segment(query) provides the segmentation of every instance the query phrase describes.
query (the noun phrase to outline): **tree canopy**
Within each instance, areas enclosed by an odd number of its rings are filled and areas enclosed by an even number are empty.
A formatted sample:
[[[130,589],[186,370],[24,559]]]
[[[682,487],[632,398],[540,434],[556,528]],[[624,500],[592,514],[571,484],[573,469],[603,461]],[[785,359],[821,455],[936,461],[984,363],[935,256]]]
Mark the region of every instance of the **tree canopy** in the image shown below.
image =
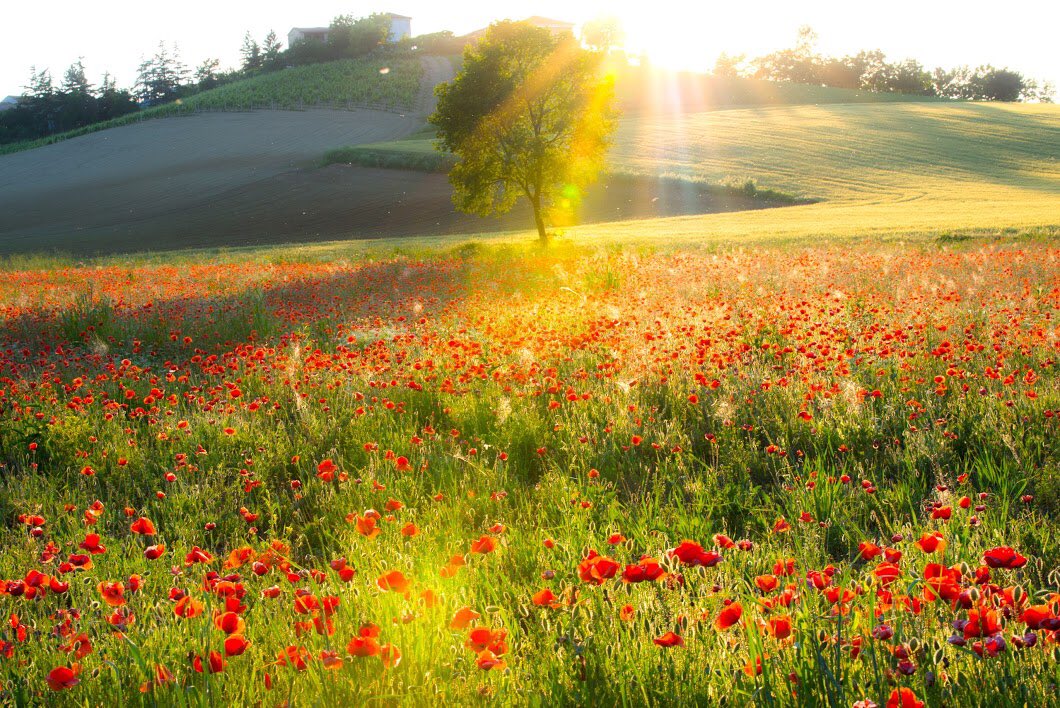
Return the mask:
[[[546,219],[559,199],[580,193],[598,174],[614,127],[613,84],[601,71],[601,54],[583,49],[569,32],[557,35],[526,23],[505,21],[493,24],[478,43],[466,47],[462,69],[452,82],[437,87],[438,109],[429,119],[439,130],[439,148],[452,152],[460,159],[450,173],[454,204],[464,212],[482,215],[508,212],[521,196],[528,199],[540,239],[547,243]]]

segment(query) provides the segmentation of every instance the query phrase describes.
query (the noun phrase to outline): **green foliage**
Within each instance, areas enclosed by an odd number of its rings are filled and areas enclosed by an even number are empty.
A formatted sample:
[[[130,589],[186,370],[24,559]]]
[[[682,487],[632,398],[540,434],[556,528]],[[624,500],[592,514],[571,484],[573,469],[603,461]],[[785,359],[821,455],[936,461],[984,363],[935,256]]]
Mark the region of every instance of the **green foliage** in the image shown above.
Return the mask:
[[[519,197],[525,197],[532,206],[540,240],[547,240],[544,217],[564,188],[580,189],[592,181],[599,170],[614,126],[613,89],[610,81],[600,76],[600,56],[581,49],[571,35],[554,36],[547,30],[524,23],[502,22],[492,25],[483,40],[466,48],[462,70],[452,82],[437,87],[438,111],[429,119],[439,130],[439,147],[457,155],[460,160],[449,175],[454,188],[454,203],[465,212],[483,215],[508,212]]]
[[[413,170],[423,172],[446,173],[455,166],[456,160],[453,155],[435,150],[431,141],[422,140],[352,146],[334,149],[324,155],[321,165],[346,164],[379,168]]]
[[[985,65],[973,69],[963,66],[948,70],[940,67],[930,71],[913,58],[891,63],[881,49],[862,51],[854,55],[842,57],[823,56],[815,52],[817,36],[810,27],[801,27],[795,48],[776,51],[753,60],[755,78],[773,81],[867,90],[872,92],[935,96],[958,99],[1008,102],[1021,101],[1051,101],[1054,88],[1048,84],[1042,85],[1016,71]],[[732,77],[737,74],[731,62],[719,60],[718,76]]]
[[[403,109],[411,108],[416,98],[422,71],[418,60],[410,57],[351,59],[323,64],[290,68],[222,86],[216,89],[191,96],[182,101],[184,110],[208,110],[262,107],[295,108],[323,105],[375,105]]]
[[[93,88],[87,79],[84,64],[79,60],[66,70],[61,88],[54,88],[49,71],[33,71],[26,93],[15,107],[0,114],[0,144],[31,140],[54,133],[79,129],[97,122],[107,120],[137,111],[138,107],[129,92],[117,88],[110,74],[105,74],[98,89]]]
[[[386,43],[390,30],[391,21],[387,14],[375,13],[365,17],[355,18],[351,15],[340,15],[333,20],[329,28],[327,44],[335,57],[354,57],[366,55]]]
[[[181,88],[188,83],[189,71],[180,58],[176,50],[167,48],[164,42],[160,42],[157,53],[151,58],[144,60],[139,67],[134,92],[140,102],[149,105],[156,105],[174,101],[180,96]]]

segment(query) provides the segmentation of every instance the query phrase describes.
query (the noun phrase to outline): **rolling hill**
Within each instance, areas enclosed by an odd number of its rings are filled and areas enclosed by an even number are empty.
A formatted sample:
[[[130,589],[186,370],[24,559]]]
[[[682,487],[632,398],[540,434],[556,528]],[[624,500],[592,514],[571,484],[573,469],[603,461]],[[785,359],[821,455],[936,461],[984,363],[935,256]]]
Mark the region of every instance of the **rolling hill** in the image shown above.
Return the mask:
[[[638,178],[620,183],[605,180],[587,224],[568,230],[579,239],[618,235],[649,239],[772,238],[1055,226],[1060,223],[1060,107],[1043,105],[877,100],[832,88],[823,94],[814,87],[756,87],[746,81],[727,95],[741,101],[754,95],[767,104],[688,112],[691,100],[623,114],[611,155],[611,170]],[[362,65],[362,84],[413,74],[424,77],[415,93],[403,82],[403,101],[414,93],[418,116],[368,111],[266,111],[200,114],[121,127],[0,159],[0,253],[58,249],[83,254],[137,250],[521,230],[523,214],[497,221],[467,218],[453,213],[444,177],[420,172],[344,166],[316,167],[326,151],[346,144],[371,159],[350,161],[382,166],[407,164],[431,168],[433,145],[421,128],[433,85],[452,68],[431,65],[406,66],[386,74]],[[752,179],[763,189],[819,202],[777,210],[731,211],[768,204],[721,202],[706,193],[720,182]],[[285,105],[310,89],[282,72],[199,95],[203,106],[235,96],[277,97],[280,86],[290,89]],[[814,97],[841,101],[813,105]]]

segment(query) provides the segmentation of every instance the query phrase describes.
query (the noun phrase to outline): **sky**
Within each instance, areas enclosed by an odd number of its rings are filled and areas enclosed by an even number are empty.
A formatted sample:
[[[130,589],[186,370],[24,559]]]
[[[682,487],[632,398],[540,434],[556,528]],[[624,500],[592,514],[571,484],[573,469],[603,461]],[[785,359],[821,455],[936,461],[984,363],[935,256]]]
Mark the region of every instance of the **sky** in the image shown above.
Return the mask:
[[[626,28],[628,49],[649,54],[654,63],[675,68],[709,69],[720,52],[753,57],[793,45],[798,26],[809,25],[818,33],[821,53],[842,55],[864,49],[883,49],[891,59],[916,58],[929,67],[988,64],[1013,68],[1032,78],[1060,85],[1060,56],[1056,33],[1060,23],[1060,3],[1053,0],[890,0],[878,3],[825,0],[757,0],[753,2],[679,0],[492,0],[488,2],[421,0],[382,0],[358,3],[327,0],[185,0],[173,2],[54,0],[46,6],[27,2],[8,2],[0,12],[0,96],[21,93],[33,66],[50,68],[57,84],[65,68],[82,56],[91,81],[97,83],[105,70],[116,76],[119,86],[131,86],[141,57],[152,55],[160,41],[177,45],[185,63],[192,68],[208,57],[220,58],[223,67],[237,66],[244,32],[249,31],[260,42],[271,28],[284,40],[291,26],[326,26],[335,15],[389,12],[412,16],[413,35],[449,29],[459,35],[488,25],[492,20],[540,15],[579,24],[602,15],[616,15]]]

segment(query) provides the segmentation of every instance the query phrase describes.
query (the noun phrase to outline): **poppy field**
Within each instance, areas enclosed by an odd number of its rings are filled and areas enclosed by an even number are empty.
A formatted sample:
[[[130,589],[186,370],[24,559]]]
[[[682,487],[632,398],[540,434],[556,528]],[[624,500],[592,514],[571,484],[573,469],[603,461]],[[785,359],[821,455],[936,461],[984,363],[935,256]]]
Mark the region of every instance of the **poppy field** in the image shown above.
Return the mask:
[[[556,703],[895,706],[1056,704],[1060,679],[1060,336],[1060,248],[1048,240],[818,242],[754,247],[557,244],[548,251],[496,244],[405,252],[366,249],[343,258],[279,252],[251,259],[133,259],[7,266],[0,286],[0,704],[97,705]]]

